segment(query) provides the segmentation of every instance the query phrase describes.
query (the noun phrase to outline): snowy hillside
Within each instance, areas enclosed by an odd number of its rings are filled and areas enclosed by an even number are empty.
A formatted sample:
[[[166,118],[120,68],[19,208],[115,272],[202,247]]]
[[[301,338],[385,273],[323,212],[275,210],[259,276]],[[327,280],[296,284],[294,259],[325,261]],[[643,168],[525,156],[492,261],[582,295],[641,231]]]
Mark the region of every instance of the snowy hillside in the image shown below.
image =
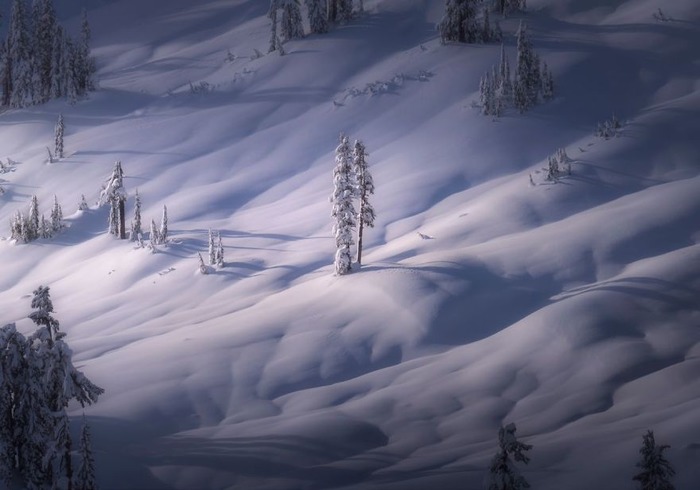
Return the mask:
[[[521,115],[511,109],[498,120],[478,113],[479,80],[500,58],[500,44],[441,44],[435,26],[444,12],[443,0],[364,0],[366,14],[327,33],[285,43],[286,56],[267,53],[269,35],[268,2],[260,0],[88,0],[100,89],[73,106],[62,100],[0,114],[0,159],[17,162],[2,178],[0,202],[0,320],[28,333],[31,291],[47,284],[76,365],[106,392],[88,409],[101,489],[478,489],[496,450],[498,427],[514,421],[521,439],[534,446],[522,475],[537,489],[631,489],[643,433],[651,428],[676,469],[676,489],[693,490],[700,485],[700,262],[700,11],[695,0],[589,2],[585,0],[528,0],[528,13],[501,20],[507,55],[515,60],[515,31],[526,20],[534,47],[555,74],[556,98]],[[375,184],[376,227],[365,230],[362,268],[344,277],[333,276],[334,243],[330,219],[334,151],[340,131],[365,143]],[[124,168],[130,220],[135,190],[141,195],[145,228],[168,207],[170,242],[155,253],[107,234],[108,207],[96,207],[100,189],[118,159]],[[9,239],[9,221],[19,209],[26,213],[33,194],[47,214],[56,194],[69,227],[57,237],[20,245]],[[206,257],[209,228],[221,232],[227,267],[200,275],[198,253]],[[64,114],[66,158],[51,164],[45,162],[59,112]],[[546,181],[547,159],[561,147],[571,159],[571,175]],[[70,31],[80,28],[75,2],[55,0],[57,12]],[[614,115],[623,122],[618,138],[595,138],[595,125]],[[91,207],[77,212],[83,193]],[[659,6],[670,19],[653,18]],[[75,406],[76,431],[83,410]]]

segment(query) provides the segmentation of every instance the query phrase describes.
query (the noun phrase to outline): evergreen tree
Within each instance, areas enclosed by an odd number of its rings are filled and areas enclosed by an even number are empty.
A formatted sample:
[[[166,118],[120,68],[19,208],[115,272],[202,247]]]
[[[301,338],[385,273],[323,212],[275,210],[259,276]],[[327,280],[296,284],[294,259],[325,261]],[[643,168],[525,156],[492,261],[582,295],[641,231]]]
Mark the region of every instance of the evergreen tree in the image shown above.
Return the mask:
[[[84,194],[81,194],[81,200],[79,204],[78,209],[80,211],[84,211],[89,209],[89,207],[86,201]]]
[[[9,106],[16,108],[26,107],[35,103],[34,84],[34,64],[31,57],[32,52],[31,39],[29,31],[27,10],[25,0],[13,0],[8,36],[8,58],[10,74],[10,81]]]
[[[340,134],[340,143],[336,149],[336,166],[334,170],[334,192],[331,199],[333,206],[331,215],[336,220],[332,230],[334,235],[337,249],[335,259],[335,275],[342,275],[348,273],[351,269],[352,257],[350,247],[354,244],[352,231],[356,224],[356,213],[353,203],[353,198],[355,194],[355,178],[352,171],[352,152],[347,136]]]
[[[311,33],[318,34],[327,33],[329,29],[328,22],[327,5],[326,0],[305,0],[308,11],[308,16]]]
[[[278,35],[275,41],[276,45],[276,49],[279,55],[282,56],[286,55],[286,52],[282,44],[282,42]]]
[[[43,466],[46,470],[46,477],[54,488],[63,486],[62,482],[67,481],[69,488],[73,478],[71,455],[72,445],[66,408],[71,400],[76,400],[83,406],[96,402],[103,389],[95,385],[72,365],[72,351],[63,340],[66,334],[59,331],[59,322],[50,315],[54,311],[48,288],[41,286],[33,293],[32,306],[35,310],[29,316],[39,328],[28,339],[32,351],[41,362],[39,370],[42,383],[44,405],[49,415],[45,422]]]
[[[276,50],[279,42],[279,39],[277,33],[277,20],[278,0],[271,0],[271,4],[270,8],[268,12],[268,16],[271,22],[271,31],[269,44],[268,53],[270,53]]]
[[[542,96],[545,101],[550,100],[554,97],[554,83],[553,76],[545,61],[542,67]]]
[[[516,425],[512,423],[499,429],[498,437],[499,441],[499,450],[494,456],[492,460],[487,479],[487,490],[518,490],[530,488],[529,484],[516,468],[513,461],[527,464],[530,458],[523,453],[532,449],[532,445],[525,444],[517,440],[515,435],[516,429]]]
[[[55,127],[55,149],[54,153],[57,158],[64,158],[64,130],[65,128],[63,115],[59,114],[56,126]]]
[[[345,23],[351,20],[352,16],[352,0],[336,0],[337,9],[336,10],[337,15],[335,21],[341,23]]]
[[[445,43],[450,41],[466,43],[474,43],[478,38],[480,30],[477,22],[476,13],[475,0],[446,0],[445,15],[437,27],[441,37],[441,41]]]
[[[21,212],[22,211],[17,211],[15,215],[11,221],[10,227],[11,231],[11,239],[17,241],[17,242],[21,241],[26,242],[25,237],[26,234],[25,229],[25,220]]]
[[[160,242],[160,239],[158,235],[158,229],[154,220],[152,218],[151,222],[149,238],[151,250],[155,252],[157,250],[157,246]]]
[[[84,415],[79,445],[78,449],[80,457],[80,461],[77,472],[74,486],[75,490],[98,490],[95,472],[95,462],[92,452],[90,430]]]
[[[11,79],[12,75],[11,68],[12,64],[9,55],[8,43],[5,41],[0,41],[0,105],[5,107],[10,105],[10,98],[12,86]]]
[[[214,233],[211,228],[209,230],[208,241],[209,265],[216,265],[216,254],[215,241],[215,237]]]
[[[168,238],[168,221],[167,208],[164,204],[160,227],[158,235],[160,245],[166,243]]]
[[[125,218],[125,203],[127,198],[127,194],[123,182],[124,175],[120,161],[116,161],[112,173],[103,186],[100,196],[100,204],[107,203],[110,205],[109,221],[109,232],[121,239],[126,239]]]
[[[217,240],[216,259],[216,263],[217,267],[222,268],[225,266],[224,255],[224,248],[222,242],[221,234],[217,232]]]
[[[375,187],[371,173],[369,172],[367,160],[368,154],[364,145],[361,141],[356,140],[353,151],[353,169],[356,176],[358,193],[360,200],[360,207],[357,218],[358,226],[358,241],[357,264],[361,265],[362,254],[363,234],[364,227],[374,227],[376,215],[373,207],[369,201],[369,196],[374,194]]]
[[[40,218],[39,230],[38,234],[38,238],[46,239],[51,238],[52,234],[51,230],[47,224],[46,221],[45,216],[42,214]]]
[[[38,0],[34,5],[34,56],[38,85],[36,88],[37,96],[37,102],[43,103],[49,100],[52,95],[52,84],[54,53],[54,39],[57,25],[55,12],[52,0]]]
[[[0,393],[4,394],[0,398],[0,481],[4,481],[6,487],[10,487],[9,481],[13,473],[17,468],[17,457],[19,449],[23,442],[20,438],[22,433],[21,420],[21,414],[17,412],[18,396],[25,388],[25,375],[27,368],[26,350],[27,346],[26,338],[16,330],[15,324],[9,324],[0,328]]]
[[[540,71],[540,64],[539,57],[533,50],[526,31],[526,25],[521,21],[519,28],[516,34],[517,40],[517,64],[513,92],[514,105],[522,113],[537,103],[539,94],[542,90],[542,79]]]
[[[74,103],[78,100],[80,95],[79,82],[79,65],[78,54],[75,45],[69,36],[64,36],[64,55],[65,59],[62,72],[63,76],[62,84],[64,88],[64,95],[69,102]]]
[[[286,41],[291,39],[302,38],[304,37],[304,32],[299,0],[279,0],[282,13],[280,24],[281,36]]]
[[[63,227],[63,216],[62,209],[58,201],[56,196],[54,194],[54,201],[51,213],[51,230],[52,234],[58,233]]]
[[[502,89],[502,95],[506,106],[512,98],[512,82],[510,74],[510,66],[503,43],[501,46],[501,51],[499,67],[499,79]]]
[[[489,10],[486,6],[483,10],[482,16],[481,41],[485,43],[491,41],[494,34],[491,27],[489,15]]]
[[[201,274],[206,275],[209,273],[209,269],[204,262],[201,253],[198,253],[199,261],[199,270]]]
[[[39,237],[39,225],[40,217],[38,205],[38,199],[36,195],[32,195],[29,213],[25,227],[26,240],[27,242],[35,240]]]
[[[138,241],[143,232],[142,231],[141,201],[140,196],[136,188],[134,199],[134,216],[131,225],[130,239],[133,241]]]
[[[632,479],[639,482],[641,490],[675,490],[670,480],[675,475],[675,471],[663,454],[670,446],[656,444],[653,431],[649,430],[643,437],[643,444],[639,451],[641,455],[641,460],[635,465],[642,470]]]
[[[75,60],[74,73],[76,81],[78,96],[84,96],[87,92],[95,90],[94,76],[96,69],[94,58],[90,55],[91,30],[89,24],[86,10],[83,8],[81,19],[81,34],[80,41],[74,56]]]
[[[64,30],[60,25],[56,24],[52,40],[51,84],[51,98],[59,98],[65,96],[65,73],[67,69],[66,65],[67,53],[65,53],[66,47],[64,39]]]

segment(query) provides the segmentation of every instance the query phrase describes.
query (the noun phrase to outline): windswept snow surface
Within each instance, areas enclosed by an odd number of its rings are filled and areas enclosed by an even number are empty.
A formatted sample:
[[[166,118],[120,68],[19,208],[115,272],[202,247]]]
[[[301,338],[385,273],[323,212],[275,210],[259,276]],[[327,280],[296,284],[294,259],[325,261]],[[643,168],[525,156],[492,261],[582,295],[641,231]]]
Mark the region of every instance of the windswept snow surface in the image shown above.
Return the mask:
[[[511,65],[515,64],[514,32],[521,18],[527,21],[534,46],[556,75],[557,98],[523,115],[510,112],[496,121],[477,113],[478,80],[499,58],[500,45],[440,45],[434,27],[444,9],[442,0],[365,0],[367,14],[326,34],[286,43],[287,55],[252,56],[268,49],[267,2],[260,0],[94,0],[88,3],[101,89],[72,107],[63,101],[0,114],[0,157],[19,162],[3,177],[0,220],[9,236],[9,218],[35,194],[47,214],[56,193],[70,225],[58,238],[25,244],[1,241],[0,309],[3,319],[29,332],[30,293],[39,285],[50,285],[56,312],[80,368],[106,391],[98,404],[85,410],[93,429],[99,481],[102,489],[371,489],[479,489],[497,442],[497,427],[514,421],[521,439],[533,445],[531,464],[520,469],[535,489],[630,489],[643,433],[651,428],[677,470],[676,489],[695,490],[700,483],[700,15],[696,0],[591,2],[584,0],[529,0],[529,13],[501,21]],[[366,231],[362,269],[334,278],[329,196],[332,190],[333,151],[340,131],[365,142],[376,187],[377,227]],[[122,161],[131,198],[137,188],[143,202],[144,231],[167,204],[171,242],[154,253],[108,235],[105,207],[75,213],[82,193],[93,204],[116,159]],[[197,253],[206,257],[208,229],[221,232],[228,265],[199,275]],[[52,165],[45,162],[58,113],[66,118],[66,158]],[[543,167],[559,147],[572,158],[572,175],[548,183]],[[624,123],[619,138],[593,138],[594,126],[614,114]],[[72,1],[56,4],[68,27],[77,29],[78,13]],[[671,20],[658,22],[652,15],[660,5]]]

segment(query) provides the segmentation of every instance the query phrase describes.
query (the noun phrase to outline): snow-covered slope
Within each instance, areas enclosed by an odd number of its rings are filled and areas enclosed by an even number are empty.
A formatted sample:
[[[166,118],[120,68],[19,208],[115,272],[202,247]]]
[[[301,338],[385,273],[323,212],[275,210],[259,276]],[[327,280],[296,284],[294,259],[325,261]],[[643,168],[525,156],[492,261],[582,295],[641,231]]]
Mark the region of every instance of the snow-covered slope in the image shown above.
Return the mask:
[[[524,115],[509,113],[494,122],[474,109],[480,76],[499,60],[499,45],[440,45],[434,27],[444,8],[441,0],[365,0],[367,14],[328,34],[286,43],[287,55],[252,56],[268,49],[267,3],[259,0],[95,0],[89,4],[101,89],[73,107],[62,101],[0,115],[0,158],[18,161],[14,172],[3,174],[0,223],[4,223],[35,194],[46,212],[56,193],[71,226],[57,238],[24,245],[1,241],[0,312],[28,332],[29,293],[40,284],[50,285],[57,315],[80,368],[107,393],[86,412],[92,425],[101,488],[217,488],[480,488],[501,424],[516,422],[519,436],[534,446],[531,464],[522,470],[534,488],[630,489],[642,433],[652,428],[677,470],[676,489],[691,490],[700,482],[700,160],[699,12],[693,0],[673,0],[661,6],[672,21],[655,21],[656,2],[631,0],[612,2],[530,0],[526,17],[535,47],[554,72],[558,97]],[[366,142],[376,186],[377,227],[366,232],[362,269],[334,278],[329,196],[332,190],[333,151],[340,131]],[[106,235],[107,209],[94,207],[74,214],[82,193],[93,204],[116,159],[122,161],[129,192],[140,191],[146,224],[168,206],[171,242],[154,254]],[[207,276],[198,273],[197,252],[206,253],[208,228],[221,231],[228,266]],[[66,117],[66,159],[50,165],[44,161],[58,113]],[[557,148],[567,148],[574,172],[555,183],[545,181],[544,165]],[[596,124],[615,113],[624,123],[620,137],[606,140],[591,136]],[[511,62],[519,16],[501,22]],[[56,2],[69,27],[77,26],[75,5]],[[369,82],[386,82],[380,94],[363,93]],[[204,83],[212,90],[193,95],[189,86]]]

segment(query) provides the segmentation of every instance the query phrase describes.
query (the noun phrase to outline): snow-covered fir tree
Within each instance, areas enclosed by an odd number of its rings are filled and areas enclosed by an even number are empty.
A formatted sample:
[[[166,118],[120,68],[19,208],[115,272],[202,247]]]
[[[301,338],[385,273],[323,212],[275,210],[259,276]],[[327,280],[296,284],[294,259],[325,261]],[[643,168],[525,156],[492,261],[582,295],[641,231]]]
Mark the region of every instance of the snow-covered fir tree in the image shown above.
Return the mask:
[[[154,219],[151,220],[149,239],[150,249],[154,252],[157,250],[157,246],[160,242],[159,233]]]
[[[327,0],[327,7],[328,21],[331,23],[344,23],[350,20],[352,16],[352,0]]]
[[[81,200],[78,206],[78,210],[80,211],[84,211],[89,209],[89,207],[84,194],[81,194]]]
[[[270,40],[269,43],[268,54],[276,50],[279,40],[277,33],[277,16],[278,4],[277,0],[271,0],[270,8],[268,12],[268,16],[270,20],[271,24]]]
[[[134,204],[133,219],[131,223],[130,238],[133,241],[139,241],[143,233],[142,228],[141,203],[140,195],[137,188],[134,197]]]
[[[27,360],[26,355],[27,347],[26,338],[16,330],[15,324],[9,324],[0,328],[0,391],[3,395],[0,399],[0,482],[4,482],[5,487],[9,488],[12,475],[18,468],[17,454],[22,441],[17,437],[22,433],[21,416],[17,411],[17,407],[20,401],[16,395],[23,392],[26,380]]]
[[[225,266],[224,248],[223,245],[221,235],[218,231],[217,236],[216,259],[216,263],[217,267],[222,268]]]
[[[375,188],[372,176],[368,168],[367,156],[369,156],[364,145],[360,140],[356,140],[353,150],[353,171],[356,177],[357,193],[359,197],[359,210],[357,218],[358,230],[357,264],[361,266],[364,227],[374,227],[376,217],[374,209],[369,200],[369,196],[373,195]]]
[[[64,32],[63,28],[58,23],[55,27],[52,39],[52,51],[51,74],[51,93],[50,98],[59,98],[65,96],[65,82],[67,66],[67,60],[68,54],[65,49]]]
[[[124,176],[121,161],[116,161],[112,173],[103,186],[100,196],[100,204],[106,203],[110,205],[109,222],[109,232],[121,239],[126,239],[125,214],[125,203],[127,199],[127,195],[123,180]]]
[[[25,237],[26,233],[24,227],[25,229],[25,220],[20,210],[16,212],[11,221],[10,226],[11,231],[10,236],[11,240],[15,240],[17,242],[26,242]]]
[[[504,106],[506,106],[512,101],[512,82],[510,72],[510,67],[504,44],[501,45],[501,50],[499,66],[499,85]]]
[[[547,174],[546,179],[550,181],[556,181],[560,174],[560,169],[557,161],[553,156],[548,157],[548,161]]]
[[[53,39],[57,28],[56,15],[52,0],[37,0],[34,4],[34,14],[33,25],[34,29],[33,44],[33,57],[35,65],[35,80],[38,82],[35,87],[35,91],[37,95],[37,102],[42,103],[48,101],[52,95],[52,77],[53,52],[54,44]]]
[[[59,114],[57,122],[55,128],[55,137],[54,154],[56,158],[64,158],[64,133],[65,127],[63,115]]]
[[[204,275],[206,275],[209,273],[209,269],[205,263],[201,253],[198,253],[199,263],[199,272]]]
[[[81,96],[90,91],[95,90],[94,76],[96,69],[94,58],[90,55],[91,30],[88,22],[87,11],[83,8],[81,18],[81,37],[74,55],[75,63],[74,67],[76,78],[76,82],[78,93]]]
[[[336,9],[337,15],[334,21],[342,24],[347,22],[351,20],[352,16],[352,0],[336,0],[337,11]]]
[[[446,0],[445,9],[445,14],[437,27],[440,34],[441,40],[444,43],[451,41],[456,42],[471,43],[476,41],[479,29],[476,17],[476,11],[475,0]]]
[[[46,221],[44,214],[42,214],[40,218],[40,221],[38,233],[38,238],[46,239],[51,238],[52,235],[51,230],[49,226]]]
[[[285,42],[292,39],[304,38],[304,31],[299,0],[277,0],[281,9],[282,13],[280,20],[280,30],[281,36]]]
[[[496,115],[495,86],[496,82],[493,78],[492,73],[488,72],[481,78],[480,87],[480,94],[481,110],[484,115]]]
[[[521,20],[519,28],[516,34],[517,44],[517,56],[515,77],[514,84],[514,103],[517,109],[522,113],[537,103],[542,84],[541,79],[539,63],[539,57],[533,50],[532,45],[527,35],[527,27]]]
[[[526,10],[526,0],[497,0],[497,8],[501,15],[506,16],[514,12],[522,11]]]
[[[215,233],[210,227],[208,235],[208,261],[209,265],[216,265],[216,256],[215,237]]]
[[[350,272],[352,261],[351,247],[354,243],[353,236],[353,230],[356,225],[356,213],[353,202],[356,190],[356,180],[352,168],[352,150],[347,136],[340,134],[340,144],[336,147],[335,158],[336,165],[333,174],[334,190],[331,200],[333,204],[331,215],[335,220],[332,230],[336,242],[335,269],[336,275],[342,275]]]
[[[310,30],[311,34],[318,34],[327,33],[329,29],[327,7],[327,0],[305,0],[306,7],[307,7]]]
[[[551,100],[554,96],[554,82],[552,73],[549,68],[545,61],[542,66],[541,74],[542,80],[542,98],[546,101]]]
[[[518,490],[530,488],[529,484],[519,472],[514,463],[519,462],[527,464],[529,461],[529,457],[523,453],[532,449],[532,446],[518,441],[515,434],[516,430],[515,424],[511,423],[499,429],[498,437],[499,441],[499,449],[492,459],[491,465],[487,476],[486,485],[486,490]]]
[[[39,227],[40,215],[39,210],[38,199],[36,195],[33,195],[31,199],[29,212],[27,220],[25,227],[26,242],[36,240],[39,236]]]
[[[46,469],[47,477],[54,488],[63,488],[66,482],[71,482],[73,477],[71,456],[72,444],[66,410],[71,400],[76,400],[83,406],[96,402],[104,390],[91,382],[72,363],[72,352],[64,340],[66,334],[59,330],[59,323],[51,314],[54,310],[48,287],[40,286],[34,293],[31,305],[34,311],[28,316],[39,328],[27,339],[32,351],[41,362],[41,376],[44,402],[48,411],[47,428],[42,463]]]
[[[78,453],[80,458],[73,487],[76,490],[97,490],[98,488],[95,471],[95,463],[91,445],[91,441],[90,428],[84,415],[83,418],[80,439],[78,447]]]
[[[161,222],[158,235],[158,239],[160,244],[166,244],[168,237],[168,221],[167,206],[164,204],[161,218]]]
[[[636,465],[641,471],[632,478],[639,483],[640,490],[674,490],[674,486],[671,482],[672,477],[675,475],[675,471],[670,463],[663,454],[670,446],[668,445],[657,445],[655,439],[653,431],[649,430],[643,437],[643,441],[642,446],[639,451],[641,455],[641,459]]]
[[[282,44],[281,38],[278,36],[275,41],[276,46],[276,50],[280,56],[282,56],[286,55],[286,52]]]
[[[51,214],[51,223],[50,228],[52,235],[60,232],[64,225],[63,222],[63,216],[62,209],[58,201],[57,196],[54,195],[54,200],[52,209]]]
[[[28,106],[37,102],[34,91],[34,64],[32,60],[32,50],[31,35],[29,29],[29,19],[25,0],[13,0],[7,42],[7,62],[9,66],[10,78],[9,97],[8,102],[11,107],[20,108]]]

